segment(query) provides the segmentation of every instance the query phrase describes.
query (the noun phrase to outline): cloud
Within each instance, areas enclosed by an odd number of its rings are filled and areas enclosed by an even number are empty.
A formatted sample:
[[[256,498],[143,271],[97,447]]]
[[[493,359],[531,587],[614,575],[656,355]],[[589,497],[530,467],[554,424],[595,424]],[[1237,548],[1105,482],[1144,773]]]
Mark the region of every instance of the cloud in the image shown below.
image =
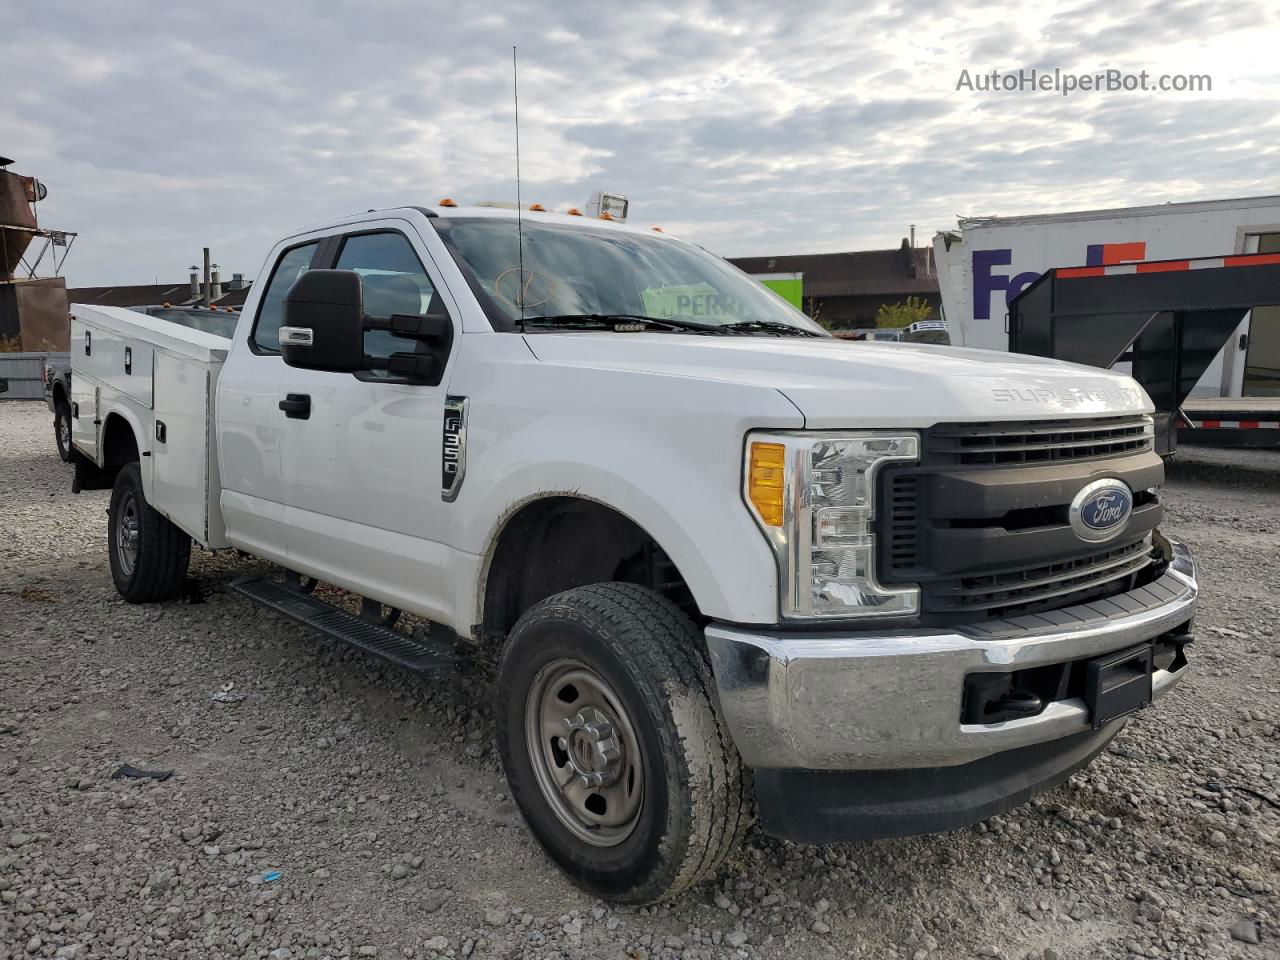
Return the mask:
[[[627,192],[638,222],[657,223],[729,256],[895,246],[913,222],[919,235],[954,226],[956,214],[1008,214],[1275,192],[1280,126],[1273,47],[1280,16],[1269,4],[1245,2],[1223,8],[1185,0],[1116,4],[1086,0],[1039,13],[937,0],[861,10],[828,0],[797,7],[768,1],[567,5],[543,0],[481,6],[412,0],[341,0],[321,6],[293,0],[232,0],[210,7],[140,0],[127,8],[50,0],[39,17],[11,22],[0,41],[0,58],[13,82],[0,105],[0,150],[50,186],[41,221],[81,233],[66,267],[72,284],[180,280],[206,244],[225,270],[256,275],[271,243],[286,232],[354,211],[410,203],[514,199],[511,44],[519,44],[523,196],[551,207],[581,206],[594,188]],[[1017,94],[956,91],[959,73],[1023,68],[1212,73],[1213,92],[1203,94]]]

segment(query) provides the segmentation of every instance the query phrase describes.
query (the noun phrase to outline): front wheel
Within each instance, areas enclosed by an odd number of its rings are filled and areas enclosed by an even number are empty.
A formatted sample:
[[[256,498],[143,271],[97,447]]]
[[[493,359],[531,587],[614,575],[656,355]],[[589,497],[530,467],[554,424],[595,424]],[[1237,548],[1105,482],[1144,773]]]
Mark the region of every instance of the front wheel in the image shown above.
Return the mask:
[[[751,812],[742,764],[716,714],[709,692],[712,680],[695,625],[676,606],[654,592],[632,584],[606,583],[572,589],[533,605],[516,624],[501,663],[498,681],[498,746],[512,793],[538,841],[576,883],[595,894],[622,903],[650,903],[674,896],[714,871],[745,830]]]
[[[58,401],[55,406],[54,424],[55,428],[55,441],[60,459],[65,462],[70,462],[72,458],[72,434],[71,411],[69,405],[64,401]]]
[[[122,467],[115,480],[108,512],[108,550],[111,572],[118,591],[124,599],[132,603],[144,603],[172,599],[180,592],[189,565],[191,541],[189,536],[146,502],[138,462],[132,462]]]

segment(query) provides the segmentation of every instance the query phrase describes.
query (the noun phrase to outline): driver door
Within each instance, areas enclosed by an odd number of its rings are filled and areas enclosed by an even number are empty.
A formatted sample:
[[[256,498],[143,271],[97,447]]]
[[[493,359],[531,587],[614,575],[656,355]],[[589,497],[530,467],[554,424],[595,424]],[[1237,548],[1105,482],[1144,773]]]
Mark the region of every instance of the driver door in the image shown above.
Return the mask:
[[[448,369],[438,386],[402,383],[380,370],[353,374],[300,369],[285,365],[278,394],[294,411],[282,414],[282,474],[291,567],[393,605],[443,619],[448,614],[448,551],[443,543],[447,508],[440,491],[442,429]],[[448,313],[437,277],[423,265],[432,262],[417,236],[402,220],[380,225],[361,224],[361,231],[335,238],[332,267],[353,270],[362,275],[364,311],[370,317],[425,314],[429,310]],[[366,333],[365,354],[380,357],[417,350],[417,343],[382,331]],[[306,416],[300,414],[298,398],[307,398]],[[458,332],[456,311],[450,317]]]

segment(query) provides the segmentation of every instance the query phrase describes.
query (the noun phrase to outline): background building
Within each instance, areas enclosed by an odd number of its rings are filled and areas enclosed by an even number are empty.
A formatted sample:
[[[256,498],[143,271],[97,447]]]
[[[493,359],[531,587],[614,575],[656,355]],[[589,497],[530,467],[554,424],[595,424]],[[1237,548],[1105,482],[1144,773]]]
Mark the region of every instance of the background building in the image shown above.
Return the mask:
[[[167,304],[175,306],[203,303],[203,297],[197,277],[188,282],[71,288],[67,291],[69,302],[101,306],[123,307],[156,306]],[[213,304],[222,307],[242,307],[252,283],[236,273],[227,284],[216,280],[213,285]]]
[[[928,319],[939,319],[941,298],[931,248],[914,248],[905,237],[898,249],[840,253],[729,258],[730,262],[751,275],[800,274],[802,279],[804,312],[833,330],[874,327],[879,306],[896,304],[911,297],[926,301],[932,309]]]

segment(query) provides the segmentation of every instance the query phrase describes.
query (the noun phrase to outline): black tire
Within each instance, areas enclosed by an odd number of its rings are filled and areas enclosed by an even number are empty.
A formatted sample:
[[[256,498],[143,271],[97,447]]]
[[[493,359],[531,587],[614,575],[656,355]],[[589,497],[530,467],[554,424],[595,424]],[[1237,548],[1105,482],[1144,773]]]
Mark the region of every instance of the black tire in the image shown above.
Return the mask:
[[[72,458],[71,431],[72,424],[70,407],[65,400],[58,400],[55,404],[54,426],[55,430],[55,441],[60,459],[64,462],[70,462]]]
[[[130,603],[145,603],[173,599],[181,590],[189,564],[191,544],[190,537],[146,503],[139,466],[136,461],[122,467],[114,481],[108,514],[108,553],[112,576],[118,591]],[[122,542],[122,538],[135,546],[132,555]],[[127,527],[128,533],[122,532],[122,525]]]
[[[676,605],[650,590],[627,583],[604,583],[575,588],[537,603],[522,615],[512,632],[499,669],[496,724],[499,751],[513,795],[536,838],[575,883],[594,894],[620,903],[645,904],[673,897],[710,874],[741,839],[751,822],[750,783],[711,699],[712,677],[696,626]],[[542,746],[530,750],[530,731],[544,730],[530,714],[530,703],[553,703],[541,679],[564,663],[580,664],[600,677],[616,699],[625,728],[639,750],[622,752],[626,763],[633,763],[643,787],[638,812],[633,814],[629,833],[608,847],[584,841],[549,799],[543,784],[555,776],[555,746],[548,749],[542,775],[535,771]],[[575,780],[565,740],[559,741],[567,781]]]

